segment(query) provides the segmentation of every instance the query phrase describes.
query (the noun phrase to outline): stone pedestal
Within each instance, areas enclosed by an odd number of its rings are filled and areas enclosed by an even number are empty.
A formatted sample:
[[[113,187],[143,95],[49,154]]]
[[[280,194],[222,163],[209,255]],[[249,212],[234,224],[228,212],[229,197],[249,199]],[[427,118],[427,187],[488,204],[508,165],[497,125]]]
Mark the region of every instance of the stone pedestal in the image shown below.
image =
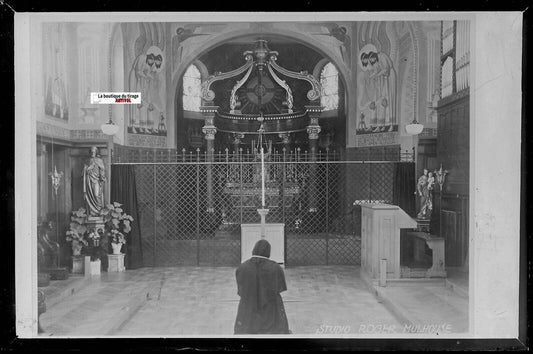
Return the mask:
[[[105,230],[104,220],[102,216],[88,216],[86,223],[87,229],[89,230],[93,230],[95,231],[103,234]]]
[[[88,273],[86,270],[86,275],[93,276],[99,276],[101,273],[101,260],[97,259],[99,260],[89,262],[89,268]]]
[[[114,272],[121,272],[125,271],[124,260],[125,254],[121,253],[122,254],[108,254],[108,268],[107,270],[109,273]]]
[[[84,256],[82,255],[75,255],[73,256],[72,257],[72,273],[75,274],[84,274]]]
[[[417,225],[417,231],[421,232],[425,232],[429,233],[430,231],[430,226],[431,220],[428,218],[424,219],[422,218],[418,218],[416,219]]]

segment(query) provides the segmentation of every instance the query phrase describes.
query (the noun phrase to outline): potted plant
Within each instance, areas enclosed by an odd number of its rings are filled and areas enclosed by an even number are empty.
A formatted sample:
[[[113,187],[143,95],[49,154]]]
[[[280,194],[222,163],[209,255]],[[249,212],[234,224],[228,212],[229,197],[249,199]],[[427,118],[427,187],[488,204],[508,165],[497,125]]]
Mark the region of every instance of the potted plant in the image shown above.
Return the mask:
[[[131,223],[134,219],[130,215],[126,214],[122,208],[122,204],[117,202],[113,202],[101,210],[100,214],[104,217],[104,221],[107,233],[110,238],[113,249],[113,254],[120,254],[121,246],[126,243],[126,236],[131,230]]]
[[[87,217],[86,211],[84,208],[80,208],[77,210],[72,212],[71,218],[70,229],[66,233],[66,241],[71,242],[72,244],[72,248],[73,256],[80,256],[83,247],[88,246],[88,242],[86,238],[87,228],[85,224]]]

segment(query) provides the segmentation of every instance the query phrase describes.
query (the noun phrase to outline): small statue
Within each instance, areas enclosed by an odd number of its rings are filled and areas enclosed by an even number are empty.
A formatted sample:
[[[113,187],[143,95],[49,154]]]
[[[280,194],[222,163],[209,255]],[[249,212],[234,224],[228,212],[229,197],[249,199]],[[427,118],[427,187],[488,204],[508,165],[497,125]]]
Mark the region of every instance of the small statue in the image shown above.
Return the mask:
[[[103,189],[105,181],[106,183],[105,169],[103,161],[98,154],[98,148],[94,145],[91,149],[91,157],[88,164],[84,166],[83,175],[83,187],[84,197],[87,207],[88,216],[98,216],[100,211],[105,206]]]
[[[430,216],[433,208],[433,192],[435,183],[435,179],[433,175],[433,172],[428,172],[428,199],[427,203],[428,205],[427,210],[428,208],[428,213]]]
[[[424,168],[423,175],[418,179],[417,188],[417,192],[420,199],[420,210],[417,216],[420,219],[428,219],[431,213],[432,205],[430,193],[430,182],[433,189],[434,177],[428,175],[428,170]]]

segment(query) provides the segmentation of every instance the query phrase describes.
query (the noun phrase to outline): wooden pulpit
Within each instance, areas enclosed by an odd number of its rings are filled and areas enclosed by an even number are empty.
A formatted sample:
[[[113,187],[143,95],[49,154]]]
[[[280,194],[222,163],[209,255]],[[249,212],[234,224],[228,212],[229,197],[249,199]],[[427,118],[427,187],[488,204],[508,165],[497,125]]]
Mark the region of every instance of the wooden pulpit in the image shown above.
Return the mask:
[[[362,218],[361,235],[362,239],[361,260],[361,267],[368,273],[371,278],[376,279],[380,278],[380,260],[386,260],[386,275],[387,279],[400,279],[400,228],[417,228],[417,222],[398,206],[386,204],[363,204],[361,207]]]

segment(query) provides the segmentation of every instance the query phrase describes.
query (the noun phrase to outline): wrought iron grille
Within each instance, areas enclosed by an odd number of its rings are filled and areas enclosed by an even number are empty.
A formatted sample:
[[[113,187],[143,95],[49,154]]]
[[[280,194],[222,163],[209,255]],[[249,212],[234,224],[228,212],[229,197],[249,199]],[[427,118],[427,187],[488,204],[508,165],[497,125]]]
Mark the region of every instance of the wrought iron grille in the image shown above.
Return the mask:
[[[260,163],[255,155],[243,154],[226,154],[212,162],[206,162],[200,151],[195,154],[183,154],[179,162],[142,162],[130,163],[135,165],[144,261],[145,266],[201,265],[219,265],[232,266],[240,264],[240,224],[245,223],[260,223],[257,211],[261,203]],[[306,265],[360,265],[360,205],[366,203],[392,203],[395,161],[347,161],[331,160],[332,155],[325,154],[313,161],[304,155],[283,153],[273,154],[265,164],[267,172],[266,183],[266,205],[270,210],[266,222],[285,223],[285,253],[287,266]]]

